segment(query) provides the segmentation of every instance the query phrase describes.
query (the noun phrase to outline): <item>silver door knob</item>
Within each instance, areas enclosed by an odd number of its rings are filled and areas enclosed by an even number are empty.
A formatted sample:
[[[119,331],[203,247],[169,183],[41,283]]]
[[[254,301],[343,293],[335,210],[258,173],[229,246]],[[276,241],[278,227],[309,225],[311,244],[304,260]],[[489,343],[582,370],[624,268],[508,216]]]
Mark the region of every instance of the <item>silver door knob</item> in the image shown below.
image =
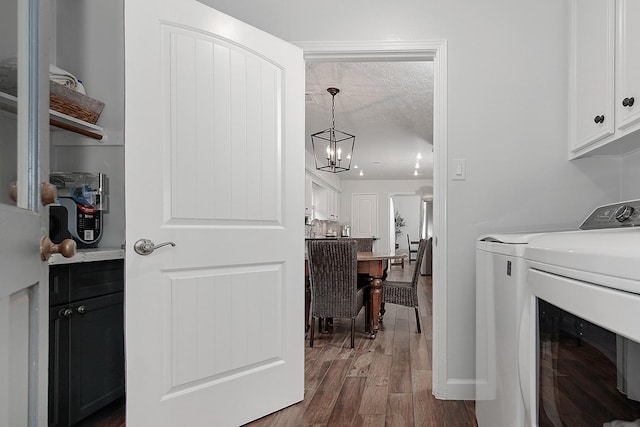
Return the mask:
[[[174,247],[177,245],[173,242],[164,242],[160,244],[156,245],[150,240],[142,238],[135,242],[134,247],[135,252],[141,255],[148,255],[154,252],[154,250],[163,246],[170,245]]]

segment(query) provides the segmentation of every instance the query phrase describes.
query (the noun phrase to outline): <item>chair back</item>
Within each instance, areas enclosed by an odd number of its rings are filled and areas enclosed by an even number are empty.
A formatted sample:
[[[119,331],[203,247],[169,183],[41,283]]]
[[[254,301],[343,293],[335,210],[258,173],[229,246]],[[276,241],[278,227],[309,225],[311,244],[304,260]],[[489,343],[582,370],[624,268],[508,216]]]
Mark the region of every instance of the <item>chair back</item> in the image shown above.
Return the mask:
[[[427,243],[427,247],[425,253],[425,258],[424,262],[426,262],[425,270],[427,276],[428,275],[432,275],[432,251],[433,253],[432,242],[433,238],[432,237],[428,239]]]
[[[357,242],[353,239],[342,238],[335,240],[307,240],[307,246],[311,295],[311,302],[312,316],[319,317],[351,317],[356,316],[360,308],[357,293]]]
[[[417,252],[417,257],[415,263],[415,268],[413,273],[412,284],[413,288],[417,287],[418,280],[420,275],[421,265],[425,256],[426,248],[427,250],[428,240],[426,239],[420,239]]]
[[[353,239],[357,241],[357,248],[358,252],[372,252],[373,250],[373,238],[355,238]]]

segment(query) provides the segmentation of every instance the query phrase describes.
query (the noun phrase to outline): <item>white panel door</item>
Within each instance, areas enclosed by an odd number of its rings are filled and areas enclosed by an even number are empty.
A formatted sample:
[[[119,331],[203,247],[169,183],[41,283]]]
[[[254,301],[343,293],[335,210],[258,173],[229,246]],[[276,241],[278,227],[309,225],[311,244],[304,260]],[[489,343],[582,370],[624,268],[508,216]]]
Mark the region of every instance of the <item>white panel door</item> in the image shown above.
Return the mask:
[[[378,199],[377,194],[360,194],[354,193],[352,196],[352,223],[351,227],[352,237],[374,237],[378,235]]]
[[[125,161],[126,181],[126,293],[127,427],[166,426],[236,426],[303,400],[304,344],[304,228],[301,220],[304,207],[304,73],[302,50],[192,0],[125,1],[126,131]],[[134,253],[134,243],[144,237],[156,243],[175,242],[144,256]]]
[[[16,58],[15,66],[10,65],[0,73],[0,271],[2,275],[0,279],[0,426],[46,425],[46,388],[48,337],[48,285],[40,279],[46,277],[47,267],[40,259],[39,246],[41,229],[46,230],[48,219],[41,220],[38,192],[39,168],[43,164],[43,173],[47,175],[48,151],[39,147],[42,132],[48,125],[48,115],[39,113],[44,108],[36,90],[42,83],[37,60],[37,32],[30,32],[38,23],[30,20],[38,9],[38,1],[9,0],[0,3],[0,61]],[[15,192],[10,192],[10,187],[15,188]]]

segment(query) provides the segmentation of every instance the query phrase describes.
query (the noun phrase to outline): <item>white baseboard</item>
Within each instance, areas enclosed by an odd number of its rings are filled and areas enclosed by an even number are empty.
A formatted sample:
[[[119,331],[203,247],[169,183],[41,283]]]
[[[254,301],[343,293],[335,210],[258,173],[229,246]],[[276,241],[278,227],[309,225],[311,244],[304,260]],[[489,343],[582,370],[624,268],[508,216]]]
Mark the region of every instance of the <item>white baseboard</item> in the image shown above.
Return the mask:
[[[446,383],[446,390],[439,396],[435,396],[439,399],[446,400],[475,400],[476,384],[475,379],[448,379]]]

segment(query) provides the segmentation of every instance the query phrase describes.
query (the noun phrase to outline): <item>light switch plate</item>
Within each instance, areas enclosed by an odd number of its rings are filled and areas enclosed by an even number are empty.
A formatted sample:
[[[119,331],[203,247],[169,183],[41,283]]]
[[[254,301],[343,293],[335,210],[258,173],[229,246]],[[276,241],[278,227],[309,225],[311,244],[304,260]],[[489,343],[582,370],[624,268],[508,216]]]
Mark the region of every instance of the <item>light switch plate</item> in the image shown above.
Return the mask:
[[[451,178],[453,180],[466,180],[466,159],[452,159]]]

